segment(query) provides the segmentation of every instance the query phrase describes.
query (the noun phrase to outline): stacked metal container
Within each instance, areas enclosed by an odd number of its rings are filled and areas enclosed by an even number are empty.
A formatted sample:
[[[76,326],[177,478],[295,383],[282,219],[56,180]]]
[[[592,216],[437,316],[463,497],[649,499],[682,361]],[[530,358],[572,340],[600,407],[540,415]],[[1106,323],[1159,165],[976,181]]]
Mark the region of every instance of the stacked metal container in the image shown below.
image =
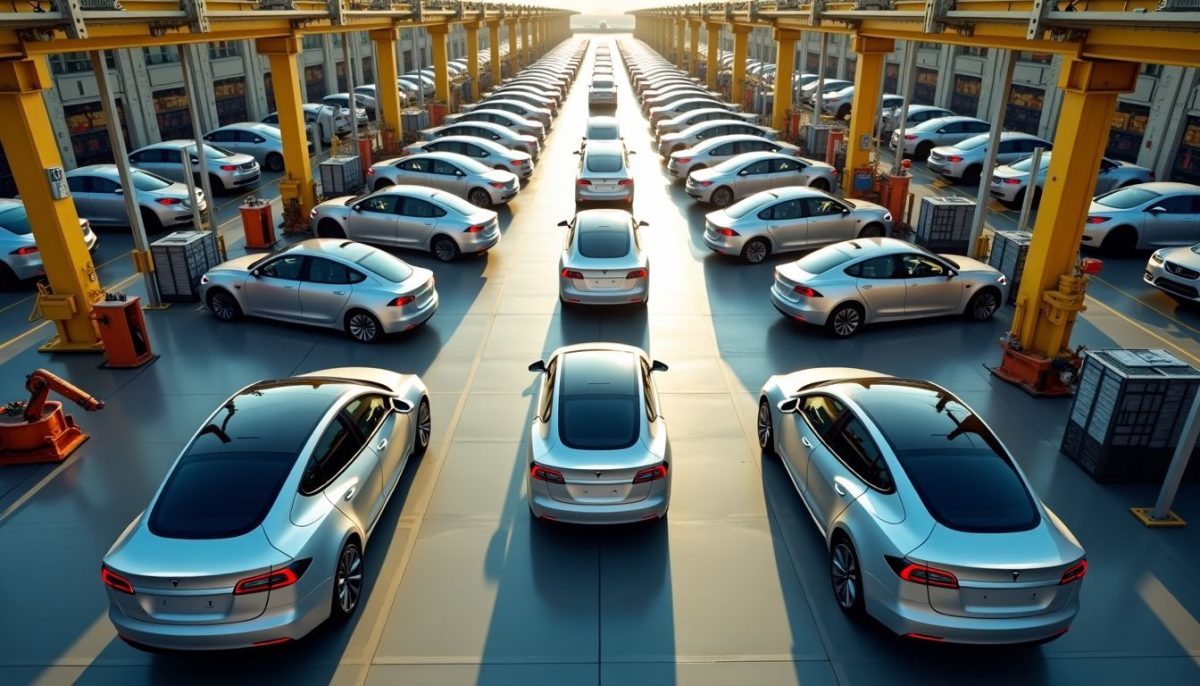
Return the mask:
[[[321,191],[323,196],[328,197],[358,194],[364,185],[364,178],[361,158],[356,155],[332,157],[320,164]]]
[[[923,197],[915,232],[917,242],[932,251],[940,253],[965,254],[969,253],[969,244],[972,220],[975,209],[975,201],[966,198],[948,197]]]
[[[1027,231],[1000,231],[995,233],[988,258],[988,264],[1002,273],[1006,276],[1010,285],[1008,297],[1008,303],[1015,303],[1018,294],[1020,281],[1024,268],[1030,243],[1032,239],[1032,233]]]
[[[180,231],[171,233],[150,245],[155,268],[155,276],[162,300],[168,302],[194,302],[199,300],[199,283],[203,274],[221,262],[214,233],[207,231]]]

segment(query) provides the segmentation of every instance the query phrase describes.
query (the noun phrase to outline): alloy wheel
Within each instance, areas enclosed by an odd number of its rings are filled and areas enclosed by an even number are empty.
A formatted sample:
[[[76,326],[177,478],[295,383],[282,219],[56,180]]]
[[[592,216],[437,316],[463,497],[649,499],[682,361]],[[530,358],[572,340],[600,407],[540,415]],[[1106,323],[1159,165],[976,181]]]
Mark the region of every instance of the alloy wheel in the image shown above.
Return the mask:
[[[428,401],[423,399],[420,404],[418,410],[418,418],[417,436],[419,448],[423,450],[428,446],[431,436],[431,418],[429,405]]]
[[[990,291],[985,291],[976,296],[976,300],[973,312],[974,318],[979,321],[983,321],[991,318],[998,308],[998,300],[995,294]]]
[[[362,312],[358,312],[351,316],[348,323],[348,328],[352,337],[361,342],[371,342],[379,335],[378,325],[372,316]]]
[[[434,247],[434,254],[440,261],[449,262],[456,258],[458,252],[457,248],[451,239],[442,237],[435,241]]]
[[[751,264],[758,264],[765,260],[769,252],[767,244],[763,241],[758,239],[754,239],[747,243],[744,249],[744,259]]]
[[[235,319],[237,315],[237,307],[231,295],[219,291],[210,298],[210,305],[214,314],[220,319],[226,321],[231,321]]]
[[[859,595],[859,571],[855,554],[844,540],[836,543],[831,555],[831,578],[836,599],[843,610],[852,610],[857,606]]]
[[[760,402],[757,420],[757,432],[759,445],[761,449],[765,451],[770,450],[773,444],[773,439],[772,420],[768,403],[765,400]]]
[[[362,565],[363,559],[358,547],[354,545],[347,545],[343,551],[338,564],[335,581],[337,598],[340,610],[346,615],[351,615],[357,606],[362,590],[363,574]]]
[[[834,316],[833,325],[833,329],[836,334],[841,337],[847,337],[853,335],[861,325],[861,317],[858,311],[852,307],[846,307],[837,311]]]

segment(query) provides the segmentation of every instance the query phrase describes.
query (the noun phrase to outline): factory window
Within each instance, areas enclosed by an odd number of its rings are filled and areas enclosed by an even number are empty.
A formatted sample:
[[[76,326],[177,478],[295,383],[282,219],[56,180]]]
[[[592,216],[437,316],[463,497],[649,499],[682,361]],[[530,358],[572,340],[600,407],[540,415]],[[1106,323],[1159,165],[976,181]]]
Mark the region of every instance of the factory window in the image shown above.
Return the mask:
[[[245,77],[234,77],[215,81],[213,85],[219,123],[222,126],[233,123],[246,121],[248,116],[247,103],[245,93]]]
[[[241,53],[239,43],[232,41],[220,41],[209,44],[208,49],[210,59],[217,59],[234,57],[238,57]]]
[[[938,71],[931,69],[918,67],[916,71],[915,85],[911,101],[915,104],[933,105],[936,97],[936,92],[938,80]]]
[[[967,46],[958,46],[956,49],[958,55],[977,57],[983,58],[987,56],[988,49],[983,47]]]
[[[1150,112],[1149,107],[1132,103],[1119,102],[1112,122],[1105,154],[1110,158],[1135,163],[1142,144]]]
[[[320,49],[321,45],[321,40],[319,36],[315,35],[304,35],[302,38],[302,48],[305,50],[316,49]]]
[[[1053,59],[1053,54],[1049,53],[1045,53],[1028,51],[1019,51],[1015,58],[1019,61],[1030,62],[1044,64],[1050,64]]]
[[[900,85],[899,81],[900,65],[892,62],[887,62],[885,66],[884,83],[884,93],[900,94]]]
[[[953,93],[951,98],[950,109],[963,116],[977,116],[982,83],[981,78],[962,74],[956,74]]]
[[[1163,65],[1159,64],[1143,64],[1141,67],[1141,74],[1154,77],[1162,77]]]
[[[1187,119],[1182,140],[1178,148],[1171,172],[1171,180],[1192,183],[1200,183],[1200,116],[1189,115]]]
[[[320,102],[326,94],[325,80],[326,78],[323,66],[317,65],[306,67],[304,71],[306,97],[308,102]]]
[[[154,92],[154,106],[161,136],[163,140],[179,139],[188,139],[193,138],[193,132],[191,119],[188,109],[188,100],[184,87],[177,87]]]
[[[51,72],[56,75],[63,74],[90,73],[92,69],[89,53],[85,52],[69,52],[49,56],[49,61]],[[107,67],[111,70],[115,69],[114,53],[106,50],[105,57]]]
[[[173,63],[179,63],[179,54],[176,46],[156,46],[148,48],[142,48],[145,59],[147,65],[155,65]]]
[[[1038,133],[1045,93],[1042,89],[1025,86],[1018,84],[1012,84],[1004,121],[1004,128],[1036,135]]]
[[[108,137],[107,124],[100,101],[64,106],[63,111],[78,166],[102,163],[113,163],[113,159]],[[122,131],[126,146],[130,144],[128,130],[124,122],[125,118],[122,99],[116,98],[117,114],[122,126]]]

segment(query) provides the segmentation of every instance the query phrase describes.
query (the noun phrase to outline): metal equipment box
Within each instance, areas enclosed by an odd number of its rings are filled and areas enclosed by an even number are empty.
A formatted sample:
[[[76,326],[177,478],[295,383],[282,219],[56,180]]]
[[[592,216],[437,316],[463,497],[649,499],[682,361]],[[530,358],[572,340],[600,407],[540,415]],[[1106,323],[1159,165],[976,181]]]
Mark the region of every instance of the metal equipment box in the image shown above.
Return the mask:
[[[975,201],[967,198],[947,197],[924,197],[922,200],[915,233],[917,242],[932,251],[956,254],[968,254],[971,226],[975,208]]]
[[[155,277],[163,302],[194,302],[199,300],[199,283],[202,275],[221,262],[214,232],[206,231],[180,231],[169,234],[150,245],[155,271]]]
[[[363,188],[364,180],[361,158],[356,155],[332,157],[320,164],[320,175],[322,195],[327,197],[356,194]]]
[[[402,111],[401,116],[401,125],[405,141],[410,142],[418,139],[417,132],[429,127],[429,115],[426,109],[411,107]]]
[[[1087,350],[1078,386],[1060,449],[1098,482],[1154,482],[1164,478],[1200,384],[1200,372],[1164,350]],[[1200,449],[1196,449],[1184,477],[1188,480],[1200,480]]]
[[[1030,244],[1032,239],[1032,233],[1027,231],[997,231],[994,236],[988,258],[987,263],[1005,275],[1009,283],[1008,302],[1015,303]]]

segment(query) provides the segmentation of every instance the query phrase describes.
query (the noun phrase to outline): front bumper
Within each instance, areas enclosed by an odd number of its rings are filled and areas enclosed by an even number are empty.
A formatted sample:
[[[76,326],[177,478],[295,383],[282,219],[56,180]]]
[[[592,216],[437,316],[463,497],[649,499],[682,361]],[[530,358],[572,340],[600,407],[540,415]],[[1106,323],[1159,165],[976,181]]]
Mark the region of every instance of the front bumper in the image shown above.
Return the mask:
[[[1200,303],[1200,280],[1183,278],[1172,274],[1167,271],[1164,264],[1156,264],[1150,260],[1143,275],[1144,282],[1176,297]]]

